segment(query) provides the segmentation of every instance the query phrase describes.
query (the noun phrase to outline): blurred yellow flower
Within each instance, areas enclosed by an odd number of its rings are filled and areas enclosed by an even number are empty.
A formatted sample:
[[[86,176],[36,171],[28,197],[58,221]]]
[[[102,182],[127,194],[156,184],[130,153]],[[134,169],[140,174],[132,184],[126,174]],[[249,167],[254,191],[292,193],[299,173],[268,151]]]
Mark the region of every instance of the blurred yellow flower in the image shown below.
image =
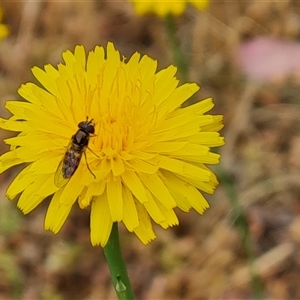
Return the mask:
[[[130,0],[134,5],[135,12],[139,15],[144,15],[148,13],[153,13],[158,15],[164,17],[168,14],[179,15],[183,13],[186,9],[188,2],[200,10],[205,10],[208,6],[209,0],[202,0],[198,1],[192,0],[154,0],[150,1],[142,0]]]
[[[218,132],[222,127],[222,117],[204,114],[213,107],[213,99],[206,99],[189,107],[181,108],[181,104],[200,89],[195,83],[178,86],[178,81],[175,76],[176,68],[172,66],[157,72],[157,62],[147,56],[142,57],[137,52],[128,60],[122,58],[112,43],[108,43],[106,50],[98,46],[86,56],[84,46],[76,46],[74,53],[67,51],[63,53],[64,64],[59,64],[56,70],[52,65],[47,65],[42,69],[35,67],[31,70],[43,88],[33,83],[28,83],[20,87],[19,94],[28,101],[7,101],[5,107],[13,114],[8,120],[0,118],[0,125],[2,129],[19,132],[18,136],[4,140],[11,149],[0,157],[0,173],[13,166],[24,163],[29,163],[16,177],[9,187],[6,194],[10,200],[19,195],[18,206],[26,215],[47,197],[54,194],[48,209],[45,220],[45,229],[58,233],[66,220],[74,203],[77,201],[82,209],[91,206],[91,241],[93,245],[105,246],[109,237],[113,222],[123,222],[128,230],[135,233],[145,245],[155,238],[151,219],[164,228],[179,224],[174,210],[175,206],[186,212],[193,208],[202,215],[208,204],[201,192],[213,193],[218,182],[213,172],[204,164],[217,164],[220,156],[211,152],[209,148],[223,145],[224,141]],[[78,169],[72,174],[76,165],[78,161]]]
[[[7,26],[1,23],[2,21],[3,15],[3,11],[1,7],[0,8],[0,41],[4,38],[9,34],[9,30]]]

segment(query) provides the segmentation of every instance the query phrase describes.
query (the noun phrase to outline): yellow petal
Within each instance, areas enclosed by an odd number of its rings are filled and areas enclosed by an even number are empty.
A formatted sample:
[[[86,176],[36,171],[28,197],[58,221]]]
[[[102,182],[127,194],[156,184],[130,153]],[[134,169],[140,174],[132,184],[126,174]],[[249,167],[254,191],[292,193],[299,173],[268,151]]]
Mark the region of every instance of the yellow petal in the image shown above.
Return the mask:
[[[91,228],[90,234],[91,242],[93,246],[100,245],[103,247],[105,246],[109,238],[111,231],[113,222],[112,221],[106,193],[104,193],[100,196],[95,197],[92,203],[91,211],[90,224],[90,230]]]
[[[160,71],[155,75],[157,79],[156,82],[156,86],[155,93],[153,96],[155,103],[158,105],[165,101],[175,89],[178,85],[179,81],[178,79],[174,77],[177,70],[177,68],[173,66],[169,66],[169,67]],[[168,86],[168,89],[166,90],[165,86]]]
[[[7,26],[3,24],[0,24],[0,37],[1,39],[5,37],[9,34],[9,30]]]
[[[174,155],[175,157],[189,161],[193,162],[209,164],[218,164],[220,161],[220,155],[215,153],[210,152],[205,155],[201,155],[201,154],[197,156],[195,155],[182,155],[184,154],[178,155]]]
[[[9,151],[11,152],[7,152],[1,155],[0,160],[0,173],[1,173],[10,168],[13,166],[23,163],[24,161],[18,157],[17,156],[15,151]]]
[[[122,220],[123,212],[123,206],[122,187],[121,182],[119,178],[114,178],[116,179],[111,180],[106,183],[107,195],[108,203],[109,205],[111,218],[113,222]]]
[[[80,65],[80,69],[81,69],[85,70],[86,64],[86,55],[84,47],[82,45],[78,45],[75,47],[74,56],[76,63]]]
[[[162,205],[162,204],[158,202],[158,204],[157,202],[159,208],[162,212],[164,216],[164,220],[159,224],[165,229],[169,228],[167,227],[172,227],[179,224],[178,218],[177,217],[173,209],[168,209]]]
[[[177,206],[182,210],[186,212],[190,210],[191,206],[189,200],[190,195],[188,190],[192,187],[191,186],[177,177],[172,174],[171,172],[163,171],[162,173],[164,177],[164,179],[163,180],[167,188],[168,188],[174,199],[176,199]]]
[[[59,191],[55,193],[51,201],[46,214],[45,223],[44,228],[45,226],[45,230],[49,230],[56,234],[57,233],[58,233],[65,222],[71,210],[72,206],[73,205],[68,205],[60,204],[61,202],[60,196],[61,197],[63,190],[64,189],[60,189]]]
[[[43,70],[37,67],[33,67],[32,70],[32,72],[36,78],[38,78],[39,81],[51,94],[56,95],[57,95],[57,89],[54,78],[50,76]],[[29,100],[28,98],[27,100]]]
[[[155,174],[151,175],[141,174],[140,177],[142,181],[149,191],[167,208],[171,208],[176,207],[176,203],[175,201],[168,190],[163,182],[159,177],[159,176]]]
[[[183,161],[164,156],[159,156],[159,165],[161,168],[186,177],[189,178],[202,181],[209,181],[210,179],[210,172],[206,170],[187,163]]]
[[[166,117],[168,113],[172,112],[195,93],[199,90],[199,86],[197,84],[193,83],[194,84],[185,84],[179,87],[173,91],[173,92],[166,101],[163,102],[158,108],[159,115],[158,118],[159,120]]]
[[[201,126],[201,131],[217,131],[221,130],[224,126],[223,121],[223,116],[219,115],[215,115],[217,116],[210,116],[212,120],[212,122],[208,124],[204,125],[204,123],[202,127]]]
[[[16,101],[9,100],[11,101],[6,101],[5,106],[5,108],[11,112],[14,116],[15,117],[19,119],[24,118],[24,115],[26,115],[26,111],[35,109],[35,106],[30,103],[26,102]]]
[[[171,118],[185,118],[195,116],[200,116],[212,109],[214,106],[214,104],[212,98],[206,98],[196,103],[180,109],[175,110],[172,114]]]
[[[159,142],[154,144],[147,147],[147,151],[151,152],[164,153],[168,153],[181,150],[183,148],[186,146],[187,142],[176,142],[172,141],[170,142]]]
[[[165,217],[163,213],[161,211],[157,203],[154,199],[152,195],[149,191],[146,190],[148,199],[148,202],[146,202],[145,201],[144,206],[152,219],[158,224],[163,223],[161,222],[165,221]]]
[[[33,162],[31,166],[31,170],[33,173],[34,174],[54,174],[58,166],[61,159],[62,159],[62,154],[56,155],[52,152],[49,152],[42,155],[44,156],[42,157],[34,162]]]
[[[60,203],[69,206],[73,205],[73,204],[77,199],[79,195],[82,191],[84,187],[84,186],[83,182],[79,179],[82,177],[83,170],[82,172],[82,166],[80,165],[68,182],[62,189],[63,189],[60,199]]]
[[[101,68],[104,62],[104,48],[102,47],[96,46],[95,50],[90,52],[87,61],[87,77],[89,82],[93,85],[97,82],[96,81],[99,71]],[[98,102],[96,101],[93,102],[98,105]]]
[[[189,142],[192,143],[200,144],[209,146],[210,147],[218,147],[224,145],[224,138],[219,136],[221,135],[217,132],[198,132],[198,133],[188,138]]]
[[[26,214],[33,210],[40,202],[48,196],[54,193],[57,189],[54,185],[53,182],[53,176],[49,176],[47,173],[46,175],[42,175],[38,177],[28,186],[26,188],[21,195],[18,201],[18,207],[22,210],[24,214]]]
[[[92,199],[92,197],[96,196],[100,196],[105,190],[106,185],[103,180],[99,182],[94,182],[84,188],[83,192],[79,195],[79,199],[78,200],[80,208],[84,209],[85,208],[90,205],[90,203]]]
[[[145,245],[149,243],[151,241],[156,238],[156,236],[153,230],[150,218],[146,210],[143,206],[143,205],[136,201],[136,205],[139,218],[139,226],[133,230],[138,237]]]
[[[50,115],[50,114],[54,117],[58,117],[63,118],[63,114],[62,114],[60,109],[58,106],[56,99],[53,95],[41,88],[35,85],[33,85],[31,89],[34,96],[38,99],[42,99],[44,100],[43,103],[42,107],[43,107],[48,115]],[[56,72],[58,71],[56,70],[52,67]]]
[[[193,195],[193,196],[189,198],[191,205],[199,214],[203,214],[206,209],[209,208],[209,205],[207,201],[204,197],[197,189],[192,187],[192,189],[190,189],[190,195],[194,194]]]
[[[12,182],[9,186],[6,192],[6,197],[10,200],[14,199],[19,193],[20,193],[34,181],[38,176],[34,176],[30,170],[31,170],[31,165],[29,165],[20,172]]]
[[[217,184],[211,181],[211,180],[207,182],[204,182],[200,180],[196,180],[188,178],[185,177],[178,174],[175,175],[182,180],[187,184],[197,188],[198,189],[205,192],[205,193],[212,194],[213,194],[217,185]]]
[[[138,200],[142,203],[147,202],[148,200],[145,190],[144,186],[140,180],[140,179],[136,174],[135,172],[131,171],[127,171],[126,173],[122,174],[122,180],[124,183]]]
[[[128,230],[128,231],[132,232],[139,224],[139,220],[137,212],[136,205],[131,192],[127,187],[123,186],[123,200],[124,204],[123,215],[123,220],[124,224]]]
[[[122,159],[121,159],[119,154],[118,154],[114,156],[112,160],[111,158],[111,163],[112,171],[114,176],[118,176],[124,173],[125,171],[124,165]]]
[[[200,192],[193,186],[185,181],[184,181],[179,178],[168,172],[164,172],[166,183],[166,185],[170,187],[174,192],[177,196],[178,204],[178,206],[180,202],[183,207],[189,208],[192,206],[198,213],[202,214],[209,206],[208,202],[206,200]]]
[[[142,160],[136,159],[134,159],[129,161],[128,160],[127,165],[131,167],[129,168],[136,170],[134,171],[148,174],[153,174],[157,172],[158,168],[159,167],[151,164]]]
[[[35,84],[31,83],[25,83],[27,84],[22,84],[20,88],[18,90],[19,95],[28,101],[35,105],[40,106],[41,104],[40,99],[35,96],[37,95],[34,95],[33,90],[35,86]]]
[[[7,120],[2,118],[0,118],[0,128],[4,129],[5,130],[14,131],[18,132],[25,131],[25,132],[29,130],[27,129],[31,129],[30,128],[28,124],[27,121],[19,120],[13,120],[12,118]]]

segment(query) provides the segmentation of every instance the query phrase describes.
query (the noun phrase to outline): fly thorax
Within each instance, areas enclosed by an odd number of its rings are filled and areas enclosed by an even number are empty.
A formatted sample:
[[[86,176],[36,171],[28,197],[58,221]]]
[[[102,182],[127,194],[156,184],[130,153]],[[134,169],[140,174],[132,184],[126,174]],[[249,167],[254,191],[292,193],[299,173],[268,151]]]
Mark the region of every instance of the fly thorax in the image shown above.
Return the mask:
[[[80,146],[82,147],[83,146],[87,146],[89,139],[89,134],[88,134],[82,130],[78,130],[76,134],[73,137],[73,143],[76,145],[80,147]]]

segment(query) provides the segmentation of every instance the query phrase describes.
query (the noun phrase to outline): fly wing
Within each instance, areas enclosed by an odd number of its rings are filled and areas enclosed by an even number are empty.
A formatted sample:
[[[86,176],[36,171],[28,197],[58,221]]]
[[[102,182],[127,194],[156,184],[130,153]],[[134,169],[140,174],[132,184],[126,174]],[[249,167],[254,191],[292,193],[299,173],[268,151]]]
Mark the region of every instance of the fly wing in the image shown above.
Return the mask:
[[[63,186],[68,182],[70,178],[65,178],[63,172],[65,157],[65,155],[62,160],[60,162],[55,173],[54,178],[54,184],[59,188]]]
[[[71,141],[65,154],[56,171],[54,178],[54,182],[57,187],[61,187],[64,186],[73,175],[77,169],[79,165],[82,155],[84,149],[77,149],[75,150]]]
[[[59,188],[63,186],[69,181],[70,177],[65,176],[65,171],[67,155],[71,150],[72,146],[72,141],[70,141],[66,151],[56,170],[54,177],[54,182],[55,186],[59,187]]]

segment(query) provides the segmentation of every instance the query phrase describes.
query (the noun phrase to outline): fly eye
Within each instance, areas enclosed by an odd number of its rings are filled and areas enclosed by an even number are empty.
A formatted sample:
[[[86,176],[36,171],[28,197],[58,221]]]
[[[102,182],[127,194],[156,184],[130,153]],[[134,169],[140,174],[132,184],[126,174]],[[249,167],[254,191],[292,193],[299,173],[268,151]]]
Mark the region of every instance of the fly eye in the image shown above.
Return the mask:
[[[90,134],[94,134],[95,130],[94,125],[90,124],[91,125],[88,125],[86,129],[88,133],[89,132]]]
[[[78,124],[78,127],[79,129],[84,131],[90,134],[94,134],[95,130],[94,126],[95,126],[93,122],[92,123],[93,119],[89,120],[91,121],[83,121]]]

